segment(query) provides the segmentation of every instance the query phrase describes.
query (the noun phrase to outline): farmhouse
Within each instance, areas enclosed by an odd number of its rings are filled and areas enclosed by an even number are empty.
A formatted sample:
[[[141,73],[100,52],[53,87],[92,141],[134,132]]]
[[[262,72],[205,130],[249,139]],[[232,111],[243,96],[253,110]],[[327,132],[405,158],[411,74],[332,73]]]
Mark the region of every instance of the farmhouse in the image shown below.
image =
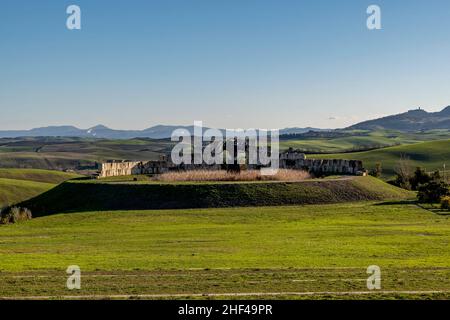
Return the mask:
[[[99,177],[106,177],[147,174],[150,175],[155,174],[159,174],[175,170],[196,170],[200,169],[213,170],[229,169],[237,164],[227,165],[208,165],[204,163],[199,165],[191,164],[186,164],[174,165],[169,156],[161,156],[159,160],[149,161],[130,161],[124,160],[118,161],[114,160],[102,163]],[[355,175],[365,175],[365,171],[362,161],[356,160],[334,159],[307,159],[305,154],[291,148],[286,151],[279,154],[279,167],[283,169],[305,170],[316,175],[328,175],[332,174]],[[263,166],[247,165],[241,165],[240,168],[258,169]]]

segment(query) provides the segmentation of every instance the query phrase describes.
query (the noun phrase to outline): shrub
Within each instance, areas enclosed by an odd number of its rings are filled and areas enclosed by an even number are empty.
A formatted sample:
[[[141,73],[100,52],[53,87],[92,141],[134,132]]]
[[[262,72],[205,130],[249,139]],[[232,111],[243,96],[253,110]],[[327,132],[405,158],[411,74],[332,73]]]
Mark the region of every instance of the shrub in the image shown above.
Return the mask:
[[[401,188],[408,190],[412,190],[411,183],[410,185],[409,179],[399,174],[398,173],[394,181],[392,181],[392,184]]]
[[[381,163],[376,163],[375,168],[376,169],[373,169],[370,173],[370,175],[376,177],[376,178],[380,178],[382,174],[382,168]]]
[[[24,221],[32,219],[32,214],[30,210],[26,208],[14,207],[10,207],[12,208],[8,208],[1,212],[0,217],[0,224],[4,224],[15,223],[20,221]]]
[[[427,174],[423,168],[417,167],[412,177],[410,179],[409,178],[412,189],[413,190],[418,190],[418,187],[421,185],[429,183],[432,179],[431,179],[430,175]]]
[[[450,196],[446,196],[441,199],[441,209],[448,210],[450,210]]]
[[[419,186],[417,196],[420,202],[432,203],[436,203],[440,202],[441,198],[445,196],[450,195],[449,189],[449,185],[443,181],[439,182],[432,181],[426,184]]]
[[[439,170],[435,171],[435,172],[431,174],[431,180],[436,181],[441,181],[442,179],[442,177]]]
[[[391,183],[404,189],[411,190],[419,190],[420,186],[433,182],[439,183],[441,179],[438,171],[430,175],[423,169],[421,167],[417,167],[413,174],[410,173],[409,166],[406,161],[405,161],[400,163],[403,164],[397,168],[400,168],[396,170],[396,179]]]

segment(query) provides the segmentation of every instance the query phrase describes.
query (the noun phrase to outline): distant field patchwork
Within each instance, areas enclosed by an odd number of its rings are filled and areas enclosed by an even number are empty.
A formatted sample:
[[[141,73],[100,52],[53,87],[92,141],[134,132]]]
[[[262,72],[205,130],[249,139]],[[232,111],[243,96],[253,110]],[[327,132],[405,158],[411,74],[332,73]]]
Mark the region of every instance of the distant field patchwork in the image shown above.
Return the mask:
[[[96,162],[101,162],[110,159],[122,159],[147,160],[158,159],[160,154],[164,154],[171,150],[172,142],[168,140],[139,139],[121,140],[88,139],[84,138],[70,138],[42,137],[30,138],[0,139],[0,168],[25,168],[58,170],[67,169],[78,169],[86,167],[94,167]]]

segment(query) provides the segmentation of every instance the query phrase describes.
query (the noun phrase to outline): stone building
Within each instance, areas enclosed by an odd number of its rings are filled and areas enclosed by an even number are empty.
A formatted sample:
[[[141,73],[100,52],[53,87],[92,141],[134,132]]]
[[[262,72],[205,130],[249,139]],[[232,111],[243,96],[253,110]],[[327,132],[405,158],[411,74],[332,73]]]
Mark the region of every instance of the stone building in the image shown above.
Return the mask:
[[[171,167],[173,167],[169,161],[168,161],[166,156],[160,157],[160,160],[152,161],[128,161],[124,160],[120,161],[112,160],[101,164],[101,170],[98,177],[106,177],[123,176],[130,175],[153,174],[160,174],[166,172],[168,172]]]
[[[233,169],[233,166],[245,167],[248,169],[258,169],[262,167],[261,165],[247,165],[241,166],[237,164],[236,156],[233,164],[224,165],[212,164],[214,165],[200,164],[188,164],[174,165],[167,156],[162,156],[158,161],[109,161],[101,165],[101,171],[98,177],[108,177],[129,175],[152,174],[159,174],[173,170],[228,170]],[[362,161],[357,160],[335,159],[310,159],[306,158],[305,154],[291,148],[286,151],[279,154],[279,167],[282,169],[291,169],[307,171],[318,176],[335,174],[344,175],[365,175],[366,171],[363,166]]]
[[[280,154],[280,162],[279,164],[280,168],[305,170],[311,173],[320,175],[333,174],[356,175],[365,175],[365,170],[362,161],[358,160],[334,159],[307,159],[305,155],[297,150],[290,148],[288,150]]]

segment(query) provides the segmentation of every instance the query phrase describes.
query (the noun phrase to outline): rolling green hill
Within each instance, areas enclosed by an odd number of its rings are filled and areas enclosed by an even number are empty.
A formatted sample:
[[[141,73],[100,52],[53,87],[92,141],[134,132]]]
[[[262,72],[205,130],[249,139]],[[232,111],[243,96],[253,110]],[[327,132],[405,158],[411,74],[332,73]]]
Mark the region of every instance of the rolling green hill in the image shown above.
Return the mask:
[[[216,183],[163,183],[149,182],[109,183],[98,181],[68,181],[41,195],[20,204],[20,206],[31,209],[33,216],[42,216],[56,213],[89,211],[163,209],[227,207],[311,204],[334,203],[367,200],[397,200],[415,197],[412,193],[392,186],[372,177],[351,177],[353,178],[307,180],[299,182],[250,182]]]
[[[0,207],[17,203],[36,196],[51,189],[61,182],[81,176],[71,173],[67,173],[56,171],[29,169],[0,169]]]
[[[327,155],[320,154],[308,156],[309,158],[328,159],[347,159],[362,160],[366,169],[370,169],[374,168],[376,163],[381,162],[383,170],[383,176],[388,177],[394,175],[397,164],[402,155],[409,157],[412,168],[420,166],[428,171],[443,170],[443,164],[447,164],[448,169],[450,166],[450,140],[440,140],[399,146],[385,148],[371,151],[350,153],[327,154]]]
[[[314,138],[308,137],[289,139],[289,136],[284,136],[280,141],[280,149],[286,149],[290,147],[301,150],[308,153],[335,153],[382,148],[392,146],[410,144],[428,141],[450,139],[450,132],[446,130],[436,130],[425,132],[410,133],[385,130],[371,131],[362,131],[354,130],[352,131],[340,131],[341,136],[333,137],[334,133],[329,133],[330,137]]]
[[[13,204],[27,199],[38,195],[53,188],[56,185],[49,183],[39,182],[22,180],[8,179],[0,178],[0,205],[1,207]]]
[[[0,169],[0,178],[9,179],[24,180],[38,182],[42,182],[56,184],[75,178],[82,177],[79,175],[74,173],[70,173],[58,171],[45,170],[35,169],[12,169]]]

